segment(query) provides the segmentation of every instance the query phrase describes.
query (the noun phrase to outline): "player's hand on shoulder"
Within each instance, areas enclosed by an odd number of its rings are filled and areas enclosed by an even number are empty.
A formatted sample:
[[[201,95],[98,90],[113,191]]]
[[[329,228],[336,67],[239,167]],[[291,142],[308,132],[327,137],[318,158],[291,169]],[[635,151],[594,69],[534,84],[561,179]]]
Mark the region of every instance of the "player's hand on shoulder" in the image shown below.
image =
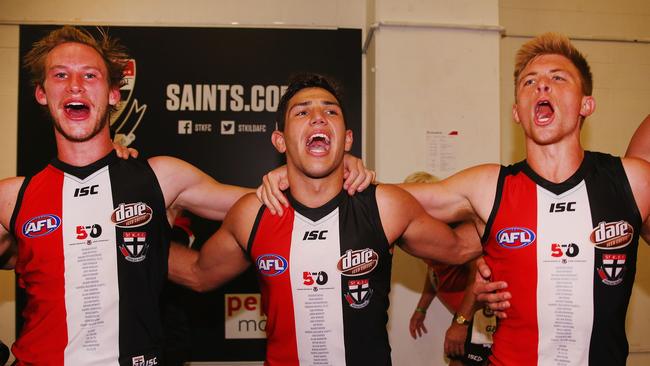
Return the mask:
[[[256,194],[260,202],[267,206],[272,215],[283,215],[283,207],[288,207],[288,200],[282,191],[286,190],[289,186],[287,175],[287,169],[286,164],[265,174],[262,179],[262,184],[256,189]]]
[[[116,152],[117,156],[122,159],[128,160],[130,158],[136,158],[140,155],[139,154],[138,150],[134,148],[130,148],[121,144],[117,142],[113,142],[113,147]]]
[[[366,168],[362,160],[350,154],[346,153],[344,156],[344,179],[345,179],[343,187],[347,191],[349,195],[353,195],[356,192],[360,192],[366,189],[371,183],[375,181],[376,173],[372,170]]]

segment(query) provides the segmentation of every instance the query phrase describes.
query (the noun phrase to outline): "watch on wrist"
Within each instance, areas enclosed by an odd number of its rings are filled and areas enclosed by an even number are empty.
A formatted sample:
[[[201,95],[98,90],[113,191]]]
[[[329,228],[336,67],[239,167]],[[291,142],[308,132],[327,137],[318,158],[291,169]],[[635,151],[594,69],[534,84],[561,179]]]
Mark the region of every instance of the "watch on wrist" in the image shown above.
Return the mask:
[[[452,321],[459,325],[469,325],[470,323],[470,321],[464,317],[464,316],[457,313],[455,313]]]

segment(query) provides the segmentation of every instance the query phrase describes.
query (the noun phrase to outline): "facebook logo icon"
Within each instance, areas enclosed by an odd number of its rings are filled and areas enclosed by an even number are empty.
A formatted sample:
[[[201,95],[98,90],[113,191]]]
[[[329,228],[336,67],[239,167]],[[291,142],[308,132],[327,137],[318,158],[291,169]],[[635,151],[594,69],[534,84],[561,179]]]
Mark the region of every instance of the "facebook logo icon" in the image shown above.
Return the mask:
[[[192,121],[190,120],[179,120],[178,123],[178,134],[192,134]]]

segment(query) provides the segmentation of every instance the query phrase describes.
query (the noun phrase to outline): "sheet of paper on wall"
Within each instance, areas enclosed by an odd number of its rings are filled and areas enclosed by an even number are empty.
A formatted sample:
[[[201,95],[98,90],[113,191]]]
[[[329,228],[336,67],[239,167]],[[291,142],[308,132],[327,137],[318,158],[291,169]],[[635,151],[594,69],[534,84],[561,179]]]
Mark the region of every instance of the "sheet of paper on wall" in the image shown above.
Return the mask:
[[[454,173],[458,170],[458,149],[460,137],[459,131],[455,130],[449,131],[431,131],[427,130],[425,134],[425,150],[426,170],[441,179],[446,177]]]

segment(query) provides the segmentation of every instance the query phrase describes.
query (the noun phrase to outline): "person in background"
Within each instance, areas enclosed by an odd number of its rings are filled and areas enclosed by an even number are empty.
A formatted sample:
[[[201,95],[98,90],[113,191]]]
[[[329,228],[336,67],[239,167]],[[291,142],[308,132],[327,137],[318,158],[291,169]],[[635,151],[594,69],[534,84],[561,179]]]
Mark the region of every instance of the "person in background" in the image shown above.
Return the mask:
[[[440,301],[453,315],[451,323],[445,334],[444,345],[444,352],[450,359],[449,366],[476,365],[485,365],[489,355],[492,342],[492,335],[496,326],[496,317],[487,309],[482,309],[476,302],[472,287],[475,276],[476,268],[475,260],[462,265],[453,266],[436,263],[430,260],[424,260],[427,265],[427,271],[421,296],[411,317],[409,324],[409,332],[414,339],[427,332],[424,322],[428,308],[437,295]],[[438,180],[432,175],[425,172],[416,172],[405,178],[405,183],[432,183]],[[474,225],[471,223],[464,223],[460,225]]]

